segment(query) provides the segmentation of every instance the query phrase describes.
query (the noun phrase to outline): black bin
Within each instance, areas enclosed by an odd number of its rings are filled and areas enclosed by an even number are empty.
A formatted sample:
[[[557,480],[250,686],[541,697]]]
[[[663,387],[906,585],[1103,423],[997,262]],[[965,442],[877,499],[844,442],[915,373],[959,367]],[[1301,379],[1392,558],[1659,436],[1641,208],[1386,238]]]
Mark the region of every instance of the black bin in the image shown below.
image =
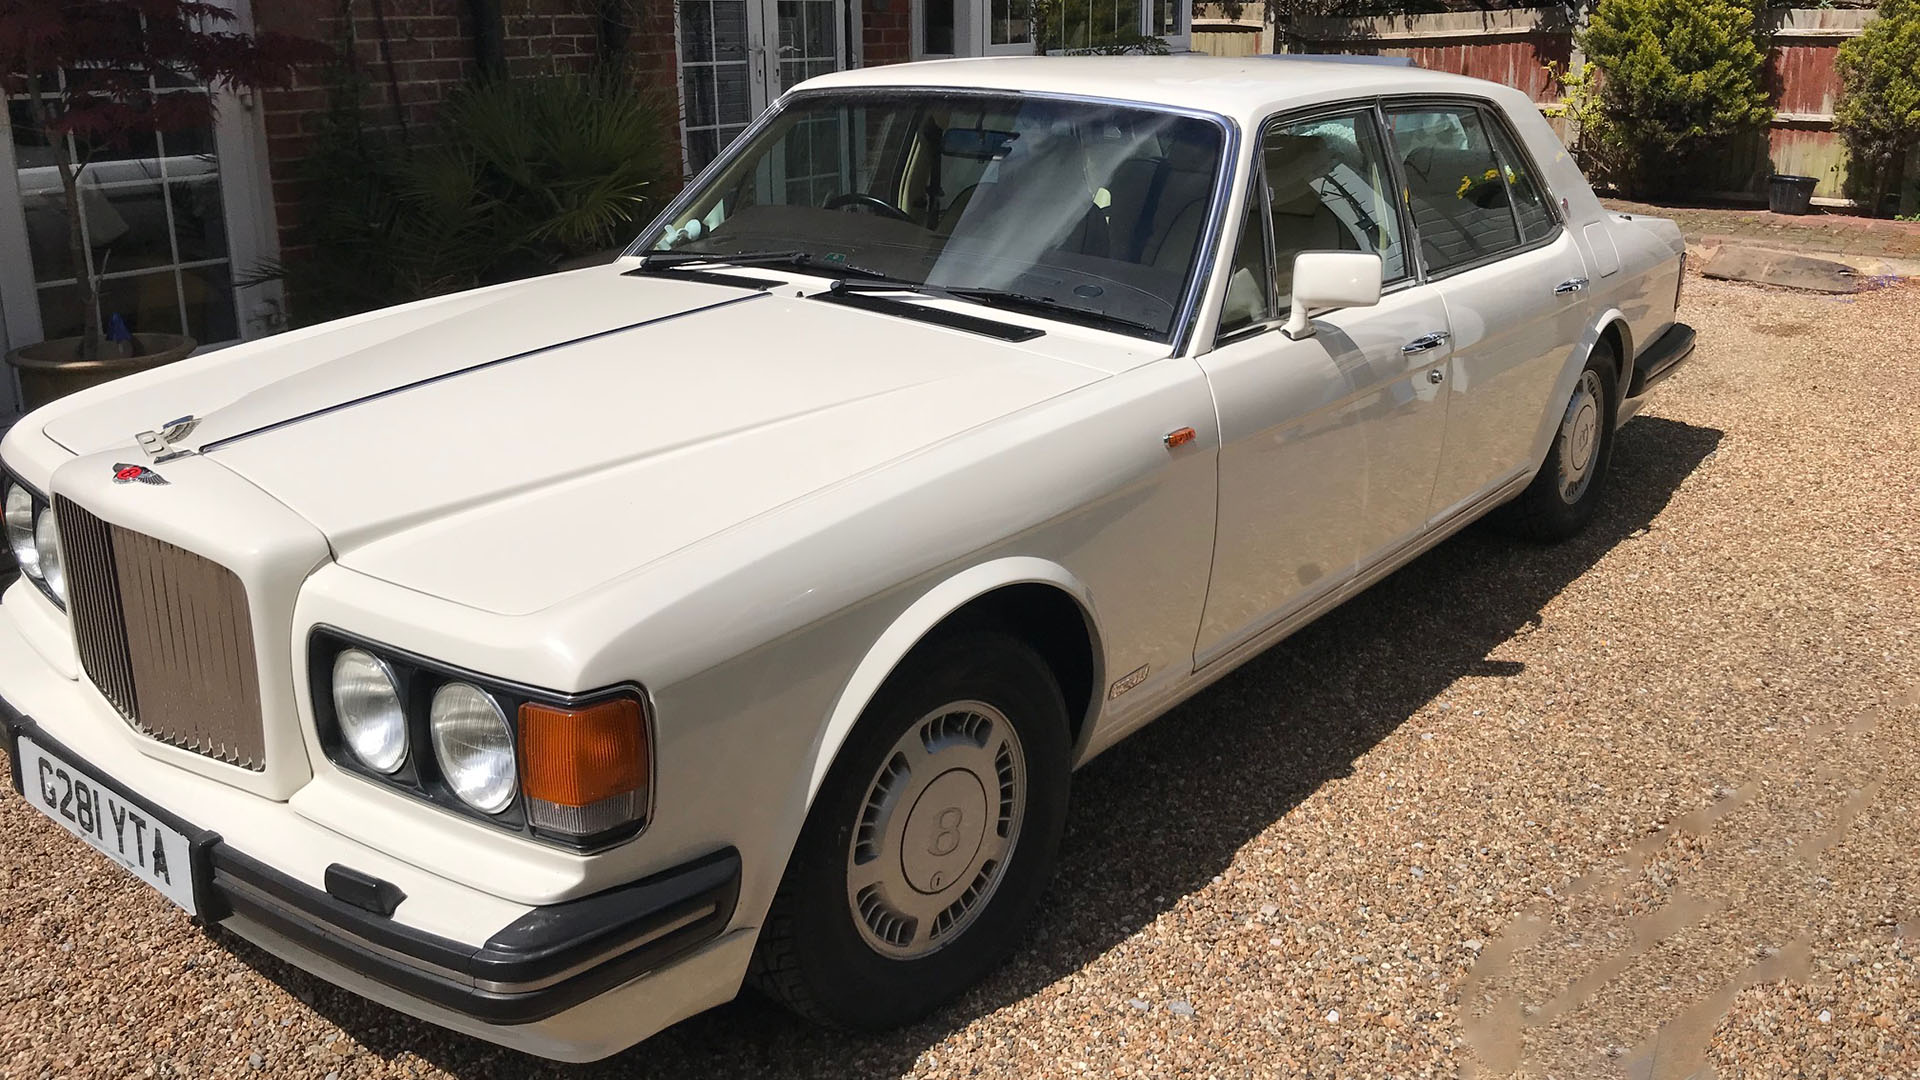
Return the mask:
[[[1793,215],[1802,215],[1809,212],[1813,193],[1818,183],[1818,178],[1806,176],[1775,174],[1769,177],[1769,207],[1772,212]]]

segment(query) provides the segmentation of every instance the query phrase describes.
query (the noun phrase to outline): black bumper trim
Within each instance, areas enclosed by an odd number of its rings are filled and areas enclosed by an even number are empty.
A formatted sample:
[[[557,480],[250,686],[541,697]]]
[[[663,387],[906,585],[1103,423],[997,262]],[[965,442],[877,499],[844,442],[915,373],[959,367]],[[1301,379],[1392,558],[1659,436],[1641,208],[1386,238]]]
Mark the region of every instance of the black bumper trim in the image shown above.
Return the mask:
[[[1671,374],[1692,354],[1695,346],[1696,333],[1689,325],[1675,322],[1666,332],[1645,348],[1635,360],[1632,378],[1627,397],[1638,397]]]
[[[553,1016],[679,957],[718,937],[731,921],[740,889],[741,861],[737,850],[726,848],[651,877],[576,900],[532,909],[477,947],[408,927],[285,875],[226,844],[218,834],[192,825],[107,777],[0,698],[0,715],[16,790],[20,790],[17,739],[24,734],[193,840],[196,906],[209,924],[240,917],[364,977],[454,1012],[497,1025],[527,1024]]]

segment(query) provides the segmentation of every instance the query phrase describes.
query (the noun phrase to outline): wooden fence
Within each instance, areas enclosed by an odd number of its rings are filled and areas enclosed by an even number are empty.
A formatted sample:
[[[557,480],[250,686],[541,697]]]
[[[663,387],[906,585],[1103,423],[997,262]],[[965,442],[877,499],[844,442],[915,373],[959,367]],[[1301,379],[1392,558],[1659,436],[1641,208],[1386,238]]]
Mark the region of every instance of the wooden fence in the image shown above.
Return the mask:
[[[1421,67],[1470,75],[1522,88],[1550,116],[1559,108],[1562,91],[1557,74],[1582,61],[1573,41],[1576,28],[1562,7],[1357,18],[1301,16],[1278,28],[1253,21],[1260,7],[1250,4],[1239,22],[1202,14],[1193,20],[1193,49],[1228,56],[1270,52],[1373,54],[1411,57]],[[1732,146],[1695,180],[1703,196],[1739,201],[1763,200],[1770,173],[1817,176],[1816,203],[1850,206],[1843,193],[1846,161],[1845,145],[1832,128],[1832,108],[1839,88],[1834,59],[1840,46],[1876,16],[1870,9],[1777,9],[1770,12],[1772,41],[1768,76],[1778,114],[1767,130]]]

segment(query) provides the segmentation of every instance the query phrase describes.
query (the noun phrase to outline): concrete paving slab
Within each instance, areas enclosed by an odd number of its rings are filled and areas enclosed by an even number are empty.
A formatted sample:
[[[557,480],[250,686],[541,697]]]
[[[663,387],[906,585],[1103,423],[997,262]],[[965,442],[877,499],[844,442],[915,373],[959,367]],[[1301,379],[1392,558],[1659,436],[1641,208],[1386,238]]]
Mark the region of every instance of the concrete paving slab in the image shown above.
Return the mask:
[[[1879,284],[1881,279],[1897,275],[1864,273],[1853,265],[1836,259],[1785,252],[1741,244],[1722,244],[1713,249],[1702,268],[1704,276],[1726,280],[1742,281],[1835,294],[1850,294]]]

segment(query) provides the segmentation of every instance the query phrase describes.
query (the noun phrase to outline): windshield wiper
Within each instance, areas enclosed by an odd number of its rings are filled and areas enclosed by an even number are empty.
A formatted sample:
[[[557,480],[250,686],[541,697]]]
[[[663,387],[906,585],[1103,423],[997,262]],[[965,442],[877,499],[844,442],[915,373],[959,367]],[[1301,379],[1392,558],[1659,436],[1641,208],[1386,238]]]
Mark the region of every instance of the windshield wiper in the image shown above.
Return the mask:
[[[1132,335],[1159,338],[1165,329],[1123,317],[1063,304],[1051,298],[1009,290],[985,287],[949,287],[895,279],[890,280],[838,281],[833,287],[833,291],[905,291],[937,298],[950,298],[1030,313],[1071,322],[1107,328]]]
[[[887,282],[901,288],[917,285],[913,281],[809,251],[790,250],[786,251],[759,251],[736,253],[716,253],[685,251],[650,252],[642,257],[640,270],[666,270],[690,267],[774,267],[789,265],[820,276],[839,278],[857,278],[865,282]]]
[[[680,251],[656,251],[643,254],[639,270],[662,270],[693,266],[748,267],[786,264],[799,265],[811,258],[810,253],[802,251],[770,251],[731,253]]]

